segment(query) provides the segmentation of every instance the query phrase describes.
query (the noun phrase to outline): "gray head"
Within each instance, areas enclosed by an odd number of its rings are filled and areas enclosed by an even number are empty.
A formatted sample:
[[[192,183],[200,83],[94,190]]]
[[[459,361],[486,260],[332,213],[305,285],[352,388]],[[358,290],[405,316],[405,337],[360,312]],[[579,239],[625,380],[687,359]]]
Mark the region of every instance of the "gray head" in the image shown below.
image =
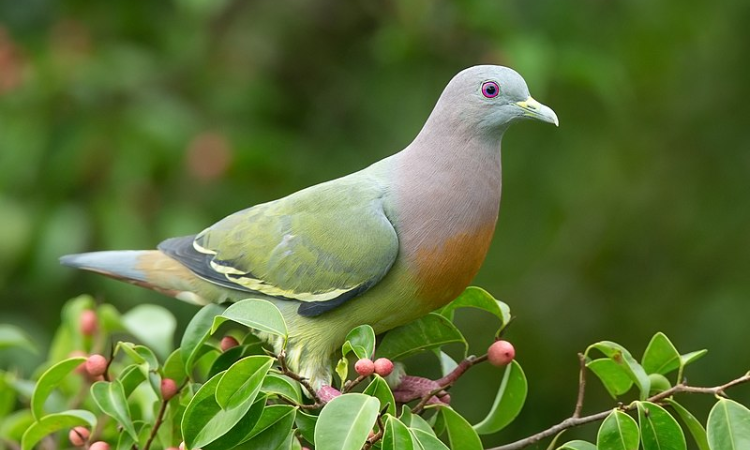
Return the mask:
[[[430,118],[441,122],[448,120],[450,124],[442,124],[454,127],[466,127],[479,131],[494,133],[503,132],[512,121],[523,118],[531,118],[559,125],[558,119],[553,110],[533,99],[523,78],[515,71],[506,67],[490,65],[481,65],[465,69],[452,78],[444,90]]]

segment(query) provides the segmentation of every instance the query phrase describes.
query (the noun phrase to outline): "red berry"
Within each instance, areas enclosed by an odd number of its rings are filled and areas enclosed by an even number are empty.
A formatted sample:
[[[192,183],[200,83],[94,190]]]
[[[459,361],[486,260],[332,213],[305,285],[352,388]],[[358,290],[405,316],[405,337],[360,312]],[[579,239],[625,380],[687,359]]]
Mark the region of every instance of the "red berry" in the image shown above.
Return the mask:
[[[386,358],[380,358],[374,361],[374,372],[382,377],[385,377],[391,374],[394,368],[394,364],[390,360]]]
[[[500,367],[507,365],[515,358],[515,351],[514,347],[510,342],[503,340],[498,340],[491,345],[488,350],[488,359],[491,364]]]
[[[225,352],[230,349],[239,345],[239,343],[234,337],[230,336],[226,336],[224,337],[223,337],[220,343],[220,347],[223,352]]]
[[[81,315],[79,319],[79,328],[81,333],[86,336],[90,336],[94,334],[98,327],[98,320],[95,311],[91,310],[84,310]]]
[[[373,374],[375,370],[375,366],[373,361],[367,358],[363,358],[358,360],[355,364],[355,371],[361,376],[367,377]]]
[[[178,387],[176,383],[173,379],[168,378],[164,378],[161,382],[161,393],[164,400],[168,401],[176,395],[178,391]]]
[[[97,377],[103,375],[106,371],[108,363],[106,358],[99,354],[92,354],[87,360],[85,364],[88,374],[93,377]]]
[[[88,429],[82,426],[78,426],[70,430],[69,435],[69,439],[71,443],[75,446],[80,447],[84,446],[88,440],[90,433]]]
[[[109,444],[103,441],[98,441],[93,443],[89,446],[89,450],[110,450],[110,448]]]

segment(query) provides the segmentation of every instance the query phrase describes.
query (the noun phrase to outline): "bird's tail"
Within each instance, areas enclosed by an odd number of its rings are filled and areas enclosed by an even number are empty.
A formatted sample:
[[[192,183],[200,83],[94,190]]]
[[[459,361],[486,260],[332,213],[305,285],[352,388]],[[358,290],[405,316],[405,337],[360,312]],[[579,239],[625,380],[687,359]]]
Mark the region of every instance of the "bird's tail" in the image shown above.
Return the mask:
[[[144,250],[140,251],[106,251],[67,255],[60,258],[60,264],[102,274],[106,276],[153,290],[191,303],[206,304],[206,300],[196,292],[202,282],[191,271],[181,264],[158,250]]]

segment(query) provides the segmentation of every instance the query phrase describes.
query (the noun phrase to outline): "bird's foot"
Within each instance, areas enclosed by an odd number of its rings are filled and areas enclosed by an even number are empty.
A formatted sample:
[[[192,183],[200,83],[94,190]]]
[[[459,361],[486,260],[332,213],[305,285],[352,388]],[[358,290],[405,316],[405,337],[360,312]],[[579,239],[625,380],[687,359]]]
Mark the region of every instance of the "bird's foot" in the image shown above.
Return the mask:
[[[393,391],[394,398],[397,403],[405,403],[430,396],[426,404],[450,404],[450,395],[444,390],[442,385],[437,381],[422,377],[405,375],[401,377],[400,382]]]
[[[320,403],[325,404],[329,402],[342,394],[339,390],[331,386],[323,385],[318,390],[316,393]]]

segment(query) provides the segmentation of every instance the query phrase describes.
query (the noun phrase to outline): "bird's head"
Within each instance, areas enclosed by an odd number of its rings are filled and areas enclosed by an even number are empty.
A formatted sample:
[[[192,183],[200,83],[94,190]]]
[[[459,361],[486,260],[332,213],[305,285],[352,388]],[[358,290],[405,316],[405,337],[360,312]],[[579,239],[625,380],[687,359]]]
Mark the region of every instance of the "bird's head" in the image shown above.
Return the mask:
[[[449,114],[453,120],[458,120],[465,124],[490,131],[502,131],[512,122],[517,119],[529,118],[559,125],[558,118],[552,109],[538,102],[531,97],[525,81],[519,74],[510,68],[492,65],[480,65],[465,69],[459,73],[449,82],[440,98],[437,108],[447,107],[455,114]]]

